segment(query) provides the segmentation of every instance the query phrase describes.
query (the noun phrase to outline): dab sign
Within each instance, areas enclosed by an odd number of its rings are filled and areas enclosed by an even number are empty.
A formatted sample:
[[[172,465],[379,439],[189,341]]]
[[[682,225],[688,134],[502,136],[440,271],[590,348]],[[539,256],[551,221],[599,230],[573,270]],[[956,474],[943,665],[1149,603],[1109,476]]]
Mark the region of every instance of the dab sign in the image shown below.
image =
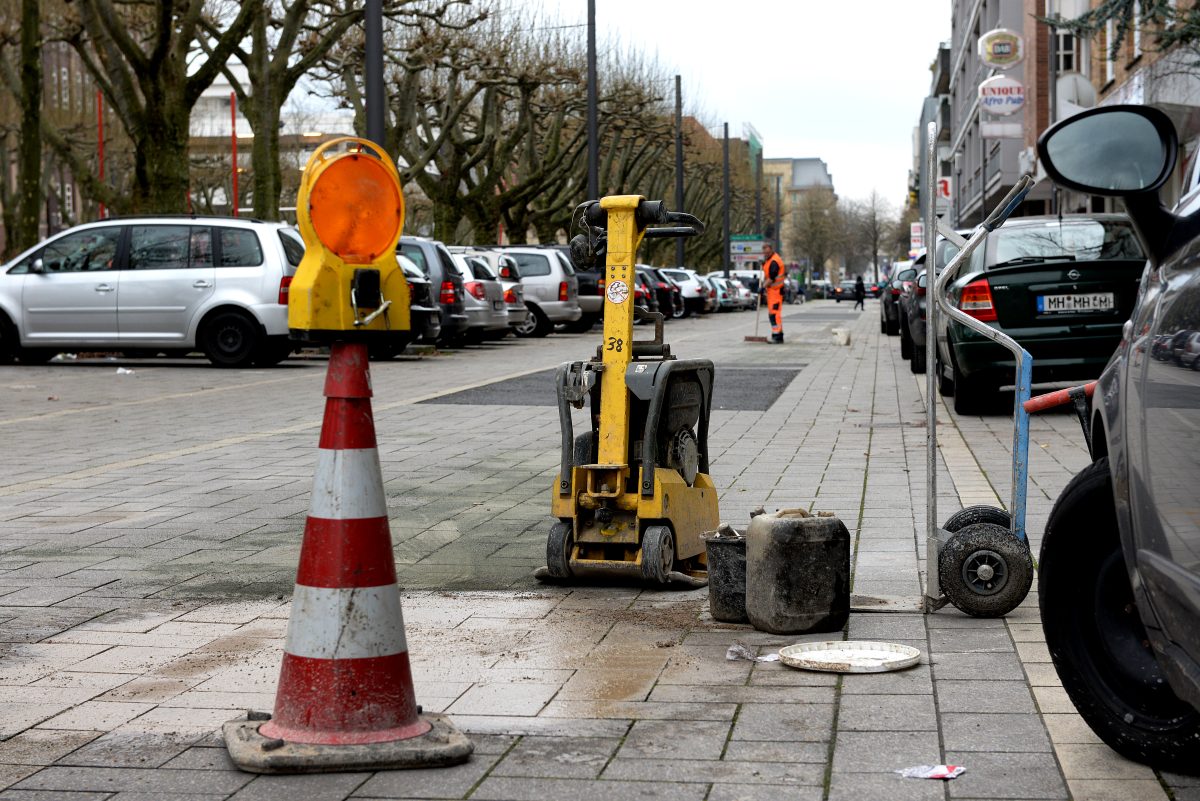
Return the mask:
[[[1020,35],[1011,30],[1000,28],[989,31],[979,37],[978,44],[978,50],[981,61],[988,67],[1000,70],[1012,69],[1024,59],[1023,41]]]
[[[998,75],[983,81],[978,88],[978,95],[981,108],[993,114],[1005,116],[1020,112],[1025,102],[1025,89],[1021,82],[1006,76]]]

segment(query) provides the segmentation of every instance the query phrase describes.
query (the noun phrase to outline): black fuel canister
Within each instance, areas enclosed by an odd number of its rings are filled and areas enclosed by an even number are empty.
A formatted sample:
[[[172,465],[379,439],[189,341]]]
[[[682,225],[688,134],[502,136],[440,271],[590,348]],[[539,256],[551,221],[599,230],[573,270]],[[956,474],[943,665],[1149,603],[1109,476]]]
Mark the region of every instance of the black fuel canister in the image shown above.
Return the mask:
[[[772,633],[783,634],[838,631],[844,628],[849,616],[850,598],[850,537],[846,526],[837,517],[811,516],[803,510],[782,510],[775,513],[758,515],[752,519],[746,537],[746,611],[749,621],[755,628]]]

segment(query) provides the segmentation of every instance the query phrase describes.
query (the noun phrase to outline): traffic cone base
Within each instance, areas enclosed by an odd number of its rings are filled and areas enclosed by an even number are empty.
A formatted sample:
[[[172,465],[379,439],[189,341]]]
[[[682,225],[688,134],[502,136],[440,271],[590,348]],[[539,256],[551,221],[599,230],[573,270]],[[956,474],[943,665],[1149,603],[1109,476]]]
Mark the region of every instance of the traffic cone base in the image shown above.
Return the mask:
[[[473,745],[443,716],[423,716],[415,698],[370,401],[371,392],[365,345],[333,345],[326,384],[327,399],[309,511],[304,534],[273,716],[257,712],[224,725],[225,741],[234,764],[254,773],[319,772],[444,766],[469,759]]]
[[[430,727],[426,733],[419,736],[385,742],[344,745],[309,744],[265,736],[261,730],[270,716],[264,713],[250,713],[245,719],[226,722],[222,731],[231,760],[243,771],[262,774],[309,773],[348,771],[365,771],[445,767],[465,762],[474,750],[471,741],[454,727],[447,716],[438,714],[422,714],[418,719]]]

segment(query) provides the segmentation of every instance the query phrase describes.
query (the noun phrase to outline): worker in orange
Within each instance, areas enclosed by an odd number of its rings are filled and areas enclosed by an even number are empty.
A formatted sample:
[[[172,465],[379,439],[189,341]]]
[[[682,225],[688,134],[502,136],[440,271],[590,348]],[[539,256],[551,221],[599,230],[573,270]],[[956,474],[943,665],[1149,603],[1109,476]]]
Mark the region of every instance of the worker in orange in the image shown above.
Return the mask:
[[[782,259],[774,250],[773,246],[769,243],[764,245],[763,279],[762,284],[765,290],[769,319],[772,331],[771,343],[780,343],[784,342],[781,311],[783,302],[783,291],[786,279],[786,270]]]

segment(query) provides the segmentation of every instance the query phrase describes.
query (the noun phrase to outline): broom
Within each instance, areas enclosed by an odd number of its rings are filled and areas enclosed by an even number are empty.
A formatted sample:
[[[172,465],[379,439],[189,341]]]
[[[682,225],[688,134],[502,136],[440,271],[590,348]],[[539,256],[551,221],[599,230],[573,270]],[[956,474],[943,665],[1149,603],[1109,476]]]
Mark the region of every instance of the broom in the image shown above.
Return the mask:
[[[755,327],[755,333],[752,337],[748,335],[743,338],[745,342],[767,343],[768,339],[764,336],[758,335],[759,325],[761,314],[761,308],[762,304],[761,300],[756,304]]]

